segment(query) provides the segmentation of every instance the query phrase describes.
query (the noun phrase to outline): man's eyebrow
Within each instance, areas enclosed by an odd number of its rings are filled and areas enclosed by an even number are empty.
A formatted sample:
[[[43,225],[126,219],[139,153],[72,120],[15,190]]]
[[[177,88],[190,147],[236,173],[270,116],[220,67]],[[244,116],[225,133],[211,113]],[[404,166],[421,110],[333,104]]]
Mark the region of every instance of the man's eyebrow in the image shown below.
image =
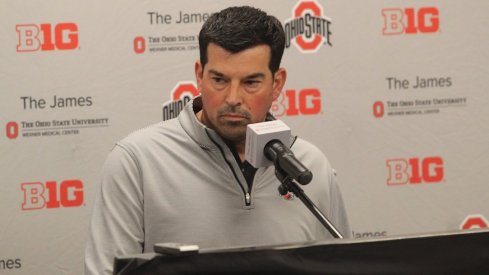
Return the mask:
[[[261,78],[265,78],[265,74],[260,72],[256,72],[258,73],[253,73],[244,77],[244,79],[250,79]],[[211,74],[220,77],[226,77],[225,74],[220,72],[213,69],[209,69],[209,74]]]
[[[220,77],[224,77],[225,75],[222,73],[218,71],[211,69],[210,68],[209,73]]]
[[[263,78],[265,77],[265,74],[263,73],[255,73],[251,74],[245,77],[245,79]]]

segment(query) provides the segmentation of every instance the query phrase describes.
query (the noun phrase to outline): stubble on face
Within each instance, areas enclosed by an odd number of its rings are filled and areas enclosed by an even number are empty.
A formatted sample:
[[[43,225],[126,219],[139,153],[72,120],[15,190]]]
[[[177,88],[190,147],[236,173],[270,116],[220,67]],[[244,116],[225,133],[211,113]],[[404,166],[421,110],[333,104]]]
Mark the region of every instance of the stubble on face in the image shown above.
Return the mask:
[[[247,111],[238,106],[223,105],[217,112],[217,121],[218,125],[214,125],[211,120],[207,117],[207,113],[204,108],[202,112],[202,122],[207,125],[211,128],[215,130],[219,135],[225,139],[230,141],[237,142],[242,141],[246,139],[246,129],[248,124],[252,123],[251,118],[251,114]],[[225,119],[228,117],[239,117],[239,120],[235,120]]]

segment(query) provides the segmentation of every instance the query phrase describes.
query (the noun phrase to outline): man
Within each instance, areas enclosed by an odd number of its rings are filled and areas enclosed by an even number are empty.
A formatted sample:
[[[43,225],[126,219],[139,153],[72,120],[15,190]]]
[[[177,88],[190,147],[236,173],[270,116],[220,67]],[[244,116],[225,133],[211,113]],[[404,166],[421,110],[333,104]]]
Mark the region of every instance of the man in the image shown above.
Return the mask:
[[[299,200],[285,200],[277,194],[279,183],[274,174],[274,167],[255,169],[244,160],[246,129],[247,124],[264,121],[273,101],[279,96],[286,80],[286,70],[280,67],[285,40],[281,23],[275,18],[257,9],[249,7],[233,7],[214,14],[205,22],[199,35],[200,59],[195,65],[195,74],[201,95],[188,103],[177,119],[162,122],[136,132],[118,143],[108,157],[103,170],[101,190],[95,204],[86,254],[86,272],[92,274],[111,273],[114,256],[153,251],[153,244],[160,242],[178,242],[198,245],[202,248],[267,245],[327,239],[332,237]],[[303,188],[311,199],[329,218],[345,236],[349,236],[350,230],[340,193],[328,161],[317,148],[303,140],[297,139],[291,149],[299,160],[314,173],[313,181]]]

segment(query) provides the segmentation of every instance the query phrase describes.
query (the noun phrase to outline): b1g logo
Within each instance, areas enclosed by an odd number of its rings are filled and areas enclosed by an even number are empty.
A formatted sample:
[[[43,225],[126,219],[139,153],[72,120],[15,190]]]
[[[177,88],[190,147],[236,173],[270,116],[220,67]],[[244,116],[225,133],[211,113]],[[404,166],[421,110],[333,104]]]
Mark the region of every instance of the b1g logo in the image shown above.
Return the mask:
[[[435,7],[423,7],[418,9],[412,8],[404,8],[406,9],[397,8],[383,9],[382,12],[384,19],[383,35],[388,35],[413,34],[420,33],[433,33],[438,31],[440,23],[439,20],[439,10]]]
[[[308,115],[313,115],[321,113],[321,94],[319,90],[314,88],[305,88],[307,89],[298,90],[290,89],[285,91],[285,93],[281,93],[279,97],[273,102],[271,107],[271,111],[274,115],[278,117],[285,116]]]
[[[432,183],[436,183],[441,182],[444,178],[444,163],[442,158],[438,156],[431,157],[427,157],[422,159],[418,158],[402,159],[390,159],[386,161],[388,173],[387,185],[402,185],[409,184]]]
[[[461,224],[460,229],[464,230],[480,228],[487,228],[489,227],[489,223],[485,218],[483,215],[477,214],[473,214],[475,215],[471,215],[467,216]]]
[[[24,24],[16,25],[16,30],[18,37],[17,52],[49,51],[58,50],[72,50],[78,48],[78,26],[74,23],[60,23],[58,24],[42,24],[38,25],[32,24]]]
[[[195,97],[199,95],[197,87],[195,83],[191,81],[186,82],[178,82],[171,92],[171,96],[172,100],[165,102],[162,109],[163,113],[163,121],[168,120],[177,117],[187,102],[188,102]]]
[[[286,48],[290,47],[292,40],[301,52],[306,53],[311,53],[315,52],[324,44],[331,46],[331,33],[330,28],[332,20],[324,16],[322,6],[318,3],[314,1],[300,1],[293,9],[293,17],[285,22],[284,28],[286,39]]]
[[[55,181],[49,181],[45,183],[39,182],[22,183],[21,187],[24,197],[22,205],[22,210],[32,210],[49,209],[65,207],[77,207],[82,205],[84,201],[83,183],[79,180],[66,180],[59,183]]]
[[[19,133],[19,128],[18,123],[11,121],[6,124],[6,134],[7,138],[11,139],[15,139],[18,137]]]

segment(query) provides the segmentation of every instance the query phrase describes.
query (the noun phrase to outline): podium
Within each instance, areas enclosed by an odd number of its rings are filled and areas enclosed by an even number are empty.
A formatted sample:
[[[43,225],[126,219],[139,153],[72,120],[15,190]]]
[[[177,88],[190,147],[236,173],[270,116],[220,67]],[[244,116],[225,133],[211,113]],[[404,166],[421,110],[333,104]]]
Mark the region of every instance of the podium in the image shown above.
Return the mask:
[[[223,249],[201,249],[197,254],[176,256],[172,255],[149,253],[116,258],[114,262],[114,274],[122,275],[143,274],[273,274],[281,273],[288,274],[489,274],[489,230],[473,230],[460,232],[406,237],[369,239],[365,240],[343,240],[335,239],[330,241],[276,246],[242,247]]]

